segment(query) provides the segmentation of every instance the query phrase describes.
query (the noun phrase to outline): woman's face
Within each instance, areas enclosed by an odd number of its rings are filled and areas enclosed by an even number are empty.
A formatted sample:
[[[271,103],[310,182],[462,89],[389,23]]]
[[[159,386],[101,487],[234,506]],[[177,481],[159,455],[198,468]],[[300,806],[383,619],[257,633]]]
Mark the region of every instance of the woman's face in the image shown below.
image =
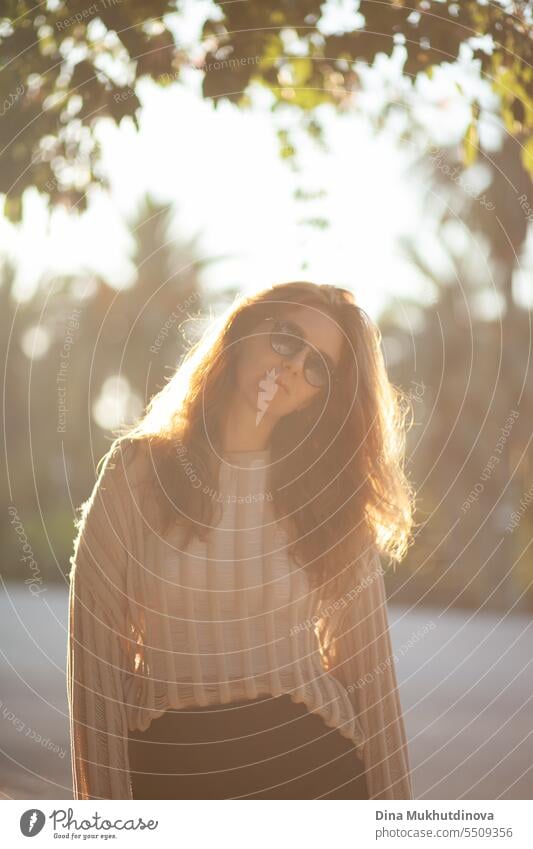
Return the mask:
[[[238,388],[250,405],[254,405],[258,414],[275,420],[308,406],[318,394],[322,393],[325,400],[331,389],[331,383],[322,388],[311,385],[305,377],[306,359],[312,354],[315,359],[317,354],[321,362],[326,361],[334,370],[338,367],[341,356],[343,336],[341,331],[333,318],[317,309],[304,306],[288,307],[278,318],[290,322],[298,328],[298,335],[303,337],[308,344],[292,356],[285,356],[273,350],[270,340],[273,321],[262,321],[241,343],[240,355],[237,365],[237,380]]]

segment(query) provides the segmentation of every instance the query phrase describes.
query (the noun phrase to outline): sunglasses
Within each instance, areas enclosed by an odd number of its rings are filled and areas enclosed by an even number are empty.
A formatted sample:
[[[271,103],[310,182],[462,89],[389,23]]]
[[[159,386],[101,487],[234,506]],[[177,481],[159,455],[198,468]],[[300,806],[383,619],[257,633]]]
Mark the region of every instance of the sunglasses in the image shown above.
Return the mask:
[[[293,321],[271,317],[264,320],[273,322],[272,330],[269,337],[272,349],[278,354],[284,357],[291,357],[300,352],[302,348],[309,345],[303,336],[303,330]],[[330,357],[325,353],[310,349],[304,363],[304,377],[309,384],[316,388],[324,388],[330,383],[338,382],[338,377]]]

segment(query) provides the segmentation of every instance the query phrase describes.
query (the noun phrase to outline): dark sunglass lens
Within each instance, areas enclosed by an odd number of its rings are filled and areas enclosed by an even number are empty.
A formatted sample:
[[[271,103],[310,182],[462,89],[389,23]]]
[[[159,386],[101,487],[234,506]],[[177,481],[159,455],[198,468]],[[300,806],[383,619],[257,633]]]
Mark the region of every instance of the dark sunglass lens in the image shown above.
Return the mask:
[[[309,354],[305,364],[305,374],[306,378],[311,385],[321,388],[327,385],[329,381],[329,375],[327,366],[319,355],[315,354]]]
[[[284,356],[291,356],[299,350],[302,343],[301,339],[295,333],[293,326],[285,322],[276,322],[271,337],[273,347],[276,352]]]

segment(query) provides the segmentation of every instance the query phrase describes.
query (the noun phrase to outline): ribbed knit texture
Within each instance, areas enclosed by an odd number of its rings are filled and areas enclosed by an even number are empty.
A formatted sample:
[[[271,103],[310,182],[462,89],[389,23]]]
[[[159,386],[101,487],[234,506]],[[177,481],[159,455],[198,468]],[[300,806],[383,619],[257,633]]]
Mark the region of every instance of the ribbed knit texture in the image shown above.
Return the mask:
[[[178,526],[163,540],[140,510],[142,488],[151,460],[145,445],[122,443],[108,454],[90,498],[84,504],[71,564],[67,678],[74,795],[76,799],[132,799],[128,757],[128,730],[143,730],[167,709],[225,703],[269,694],[274,698],[284,693],[322,717],[326,725],[354,742],[365,766],[370,799],[412,799],[407,745],[390,641],[384,584],[378,555],[374,551],[365,562],[358,591],[330,617],[338,656],[334,670],[325,671],[314,624],[321,606],[318,592],[310,589],[307,573],[287,556],[288,533],[276,522],[268,482],[269,450],[223,454],[217,490],[207,493],[222,504],[222,518],[202,543],[195,537],[186,549],[179,544],[184,530]]]

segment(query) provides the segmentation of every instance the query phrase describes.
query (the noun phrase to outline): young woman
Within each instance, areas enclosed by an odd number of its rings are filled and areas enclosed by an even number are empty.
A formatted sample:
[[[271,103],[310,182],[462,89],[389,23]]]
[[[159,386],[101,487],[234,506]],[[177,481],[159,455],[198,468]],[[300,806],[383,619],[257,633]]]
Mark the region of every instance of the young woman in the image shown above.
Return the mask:
[[[412,526],[413,492],[403,472],[405,433],[405,396],[388,382],[380,347],[380,333],[347,290],[333,286],[300,282],[276,285],[239,301],[211,325],[134,427],[118,436],[109,450],[90,498],[82,505],[72,563],[69,626],[68,685],[75,798],[241,798],[412,799],[408,750],[389,633],[381,552],[400,562],[408,548]]]

